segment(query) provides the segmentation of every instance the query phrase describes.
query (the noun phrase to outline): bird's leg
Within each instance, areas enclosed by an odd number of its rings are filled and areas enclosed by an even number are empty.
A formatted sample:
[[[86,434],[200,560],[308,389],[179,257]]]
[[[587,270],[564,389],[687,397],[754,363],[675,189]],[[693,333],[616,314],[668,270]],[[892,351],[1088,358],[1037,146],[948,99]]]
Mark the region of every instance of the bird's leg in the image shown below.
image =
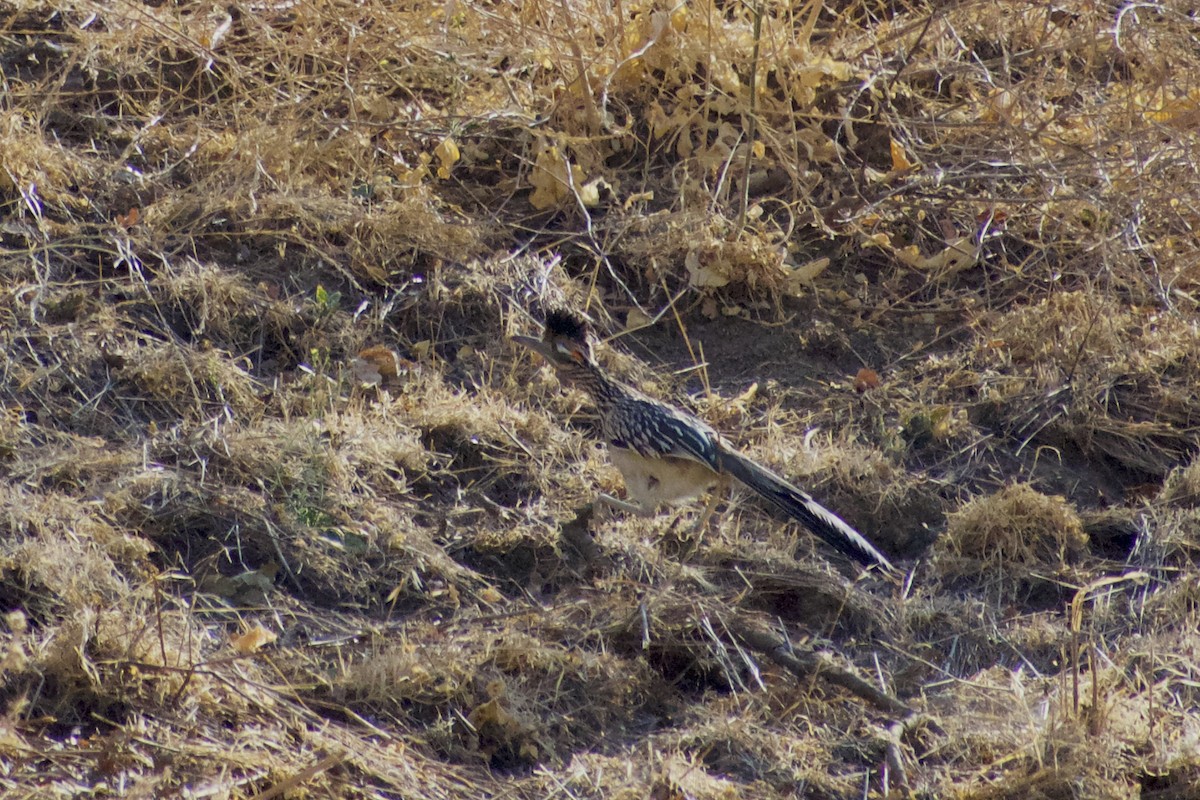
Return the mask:
[[[629,501],[622,500],[605,493],[600,493],[597,498],[597,502],[613,510],[623,511],[627,513],[633,513],[643,517],[652,516],[655,510]]]
[[[709,500],[704,510],[690,531],[694,534],[699,534],[703,532],[714,513],[719,503],[730,494],[731,482],[727,475],[721,474],[711,491]]]
[[[685,561],[699,548],[706,528],[718,505],[725,496],[729,494],[731,484],[727,476],[721,475],[712,489],[709,500],[697,521],[689,528],[687,541],[679,555],[680,562]]]

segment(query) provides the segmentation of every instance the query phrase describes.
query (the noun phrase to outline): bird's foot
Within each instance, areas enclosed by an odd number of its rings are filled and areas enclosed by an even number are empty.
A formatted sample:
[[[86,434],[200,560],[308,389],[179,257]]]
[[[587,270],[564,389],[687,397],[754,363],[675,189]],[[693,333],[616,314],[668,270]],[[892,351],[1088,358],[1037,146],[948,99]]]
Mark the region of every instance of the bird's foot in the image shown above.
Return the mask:
[[[680,561],[685,561],[692,556],[702,543],[705,526],[698,526],[694,524],[686,526],[681,526],[682,519],[677,515],[665,532],[661,540],[662,544]]]

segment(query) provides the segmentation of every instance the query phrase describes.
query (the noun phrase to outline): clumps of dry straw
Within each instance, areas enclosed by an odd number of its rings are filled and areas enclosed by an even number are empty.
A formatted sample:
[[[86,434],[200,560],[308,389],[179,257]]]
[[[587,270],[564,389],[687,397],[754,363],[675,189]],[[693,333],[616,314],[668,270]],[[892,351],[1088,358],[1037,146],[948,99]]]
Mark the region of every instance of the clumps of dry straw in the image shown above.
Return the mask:
[[[944,575],[978,573],[992,577],[1004,575],[1021,578],[1040,571],[1049,575],[1060,574],[1087,549],[1088,539],[1078,513],[1063,497],[1042,494],[1028,484],[1020,483],[1005,487],[994,494],[974,499],[949,516],[946,530],[935,544],[935,566]]]

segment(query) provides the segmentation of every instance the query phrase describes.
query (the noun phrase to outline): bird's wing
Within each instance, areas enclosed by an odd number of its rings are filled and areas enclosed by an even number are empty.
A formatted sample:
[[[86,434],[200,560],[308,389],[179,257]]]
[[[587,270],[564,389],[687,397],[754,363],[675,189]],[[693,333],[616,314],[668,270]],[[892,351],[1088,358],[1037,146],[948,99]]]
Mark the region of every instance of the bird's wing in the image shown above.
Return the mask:
[[[609,440],[613,446],[631,449],[645,457],[651,458],[674,457],[693,460],[718,471],[717,452],[719,436],[710,426],[695,417],[649,399],[631,397],[626,400],[627,407],[613,417],[628,421],[623,430],[609,431]]]

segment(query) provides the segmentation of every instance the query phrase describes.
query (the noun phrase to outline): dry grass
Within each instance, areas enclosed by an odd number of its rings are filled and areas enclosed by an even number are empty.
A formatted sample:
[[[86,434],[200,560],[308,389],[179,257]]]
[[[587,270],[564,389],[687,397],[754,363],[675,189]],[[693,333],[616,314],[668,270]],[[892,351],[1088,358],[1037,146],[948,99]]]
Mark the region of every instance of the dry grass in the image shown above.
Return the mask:
[[[854,797],[910,792],[933,797],[1190,797],[1200,791],[1197,707],[1198,356],[1200,148],[1200,27],[1184,4],[845,2],[404,4],[295,1],[213,4],[18,0],[0,4],[0,468],[0,793],[12,798],[69,795],[260,797]],[[563,303],[587,311],[611,344],[600,354],[614,371],[654,393],[684,397],[756,456],[811,488],[911,571],[904,587],[846,577],[807,536],[738,495],[701,540],[685,533],[693,512],[589,521],[583,505],[621,480],[590,439],[590,406],[504,340]]]

